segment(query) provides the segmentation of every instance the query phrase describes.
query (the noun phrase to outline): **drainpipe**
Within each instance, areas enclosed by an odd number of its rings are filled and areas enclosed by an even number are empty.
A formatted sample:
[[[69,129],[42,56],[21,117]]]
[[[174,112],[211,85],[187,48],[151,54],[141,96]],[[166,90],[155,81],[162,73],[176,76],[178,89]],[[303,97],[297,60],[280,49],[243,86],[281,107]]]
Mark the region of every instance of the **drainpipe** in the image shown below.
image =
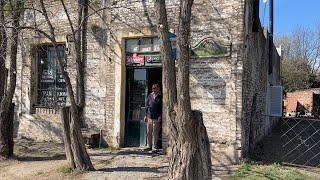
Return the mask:
[[[272,74],[273,68],[272,70],[273,65],[273,61],[272,63],[273,57],[272,59],[273,53],[273,18],[274,20],[273,15],[273,6],[274,8],[273,0],[270,0],[270,11],[269,15],[270,17],[269,24],[270,22],[269,29],[270,27],[269,42],[269,68],[268,73],[271,74]]]

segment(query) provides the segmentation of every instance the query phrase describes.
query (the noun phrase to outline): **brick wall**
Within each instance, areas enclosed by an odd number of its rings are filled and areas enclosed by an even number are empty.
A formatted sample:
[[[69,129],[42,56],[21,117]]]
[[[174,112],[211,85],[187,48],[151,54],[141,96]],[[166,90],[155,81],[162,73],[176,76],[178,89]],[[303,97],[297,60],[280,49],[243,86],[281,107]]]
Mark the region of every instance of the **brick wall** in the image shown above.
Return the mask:
[[[287,93],[286,102],[287,102],[286,107],[286,116],[289,116],[290,113],[292,117],[296,115],[296,113],[298,103],[305,108],[308,112],[312,112],[313,108],[313,97],[314,93],[313,90],[309,89],[311,90],[300,91]]]

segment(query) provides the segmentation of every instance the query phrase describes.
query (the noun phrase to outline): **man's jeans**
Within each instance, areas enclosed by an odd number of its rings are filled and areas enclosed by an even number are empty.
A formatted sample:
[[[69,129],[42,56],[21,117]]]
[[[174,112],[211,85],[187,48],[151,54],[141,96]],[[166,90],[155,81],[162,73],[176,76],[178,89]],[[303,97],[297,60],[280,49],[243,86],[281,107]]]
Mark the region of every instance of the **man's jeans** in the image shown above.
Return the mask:
[[[158,142],[160,126],[160,121],[156,119],[152,119],[148,118],[147,129],[147,142],[148,148],[158,149]]]

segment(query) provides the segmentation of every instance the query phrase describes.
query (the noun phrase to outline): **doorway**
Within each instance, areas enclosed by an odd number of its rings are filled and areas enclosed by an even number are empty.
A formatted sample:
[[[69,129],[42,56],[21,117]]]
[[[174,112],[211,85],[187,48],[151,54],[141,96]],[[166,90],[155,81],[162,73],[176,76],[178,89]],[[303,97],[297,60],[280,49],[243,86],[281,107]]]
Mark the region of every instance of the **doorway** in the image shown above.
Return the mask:
[[[148,96],[148,94],[152,92],[152,85],[156,83],[162,85],[162,68],[148,68],[128,67],[126,73],[127,71],[126,78],[127,82],[126,91],[126,106],[125,115],[126,119],[125,124],[125,147],[133,147],[146,146],[146,131],[147,133],[146,123],[144,122],[144,118],[146,114],[145,104]],[[161,146],[161,129],[160,131],[159,140]]]

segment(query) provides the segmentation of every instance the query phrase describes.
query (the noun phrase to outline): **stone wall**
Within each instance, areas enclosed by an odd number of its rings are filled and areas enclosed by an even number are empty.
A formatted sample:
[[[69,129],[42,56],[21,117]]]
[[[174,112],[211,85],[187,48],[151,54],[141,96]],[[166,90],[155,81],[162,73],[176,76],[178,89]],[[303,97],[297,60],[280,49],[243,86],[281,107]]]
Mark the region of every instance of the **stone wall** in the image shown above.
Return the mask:
[[[18,116],[16,124],[18,128],[18,135],[38,140],[55,141],[61,141],[61,132],[62,132],[59,112],[55,110],[50,110],[43,108],[32,108],[35,101],[36,86],[34,82],[38,80],[35,70],[36,48],[38,45],[51,44],[51,42],[41,34],[30,30],[23,30],[21,36],[21,44],[19,48],[18,67],[18,80],[16,95],[16,101],[18,105],[17,116]],[[88,128],[97,133],[100,129],[104,130],[107,124],[106,117],[112,115],[113,111],[107,110],[104,102],[109,98],[105,97],[108,95],[112,96],[112,90],[107,92],[107,81],[111,79],[110,83],[108,83],[108,89],[113,86],[112,79],[114,75],[112,65],[107,57],[105,53],[106,43],[105,39],[100,35],[106,30],[99,16],[94,15],[89,18],[88,31],[88,56],[87,69],[85,77],[86,89],[86,101],[87,105],[85,109],[85,123]],[[59,1],[49,3],[51,5],[46,5],[50,20],[54,27],[57,41],[59,43],[65,44],[68,51],[66,51],[68,72],[74,87],[76,83],[75,78],[76,77],[75,64],[75,51],[73,42],[68,42],[66,37],[71,34],[71,29],[66,16]],[[32,26],[36,24],[38,28],[48,33],[48,28],[42,15],[38,13],[35,14],[31,11],[25,11],[23,24]],[[75,2],[71,0],[65,3],[72,19],[76,17],[76,11]],[[35,7],[40,7],[36,3]]]
[[[223,161],[225,163],[236,163],[239,159],[239,151],[237,150],[240,145],[241,131],[240,127],[242,98],[242,66],[243,46],[244,2],[233,0],[229,1],[213,0],[195,0],[193,8],[194,14],[192,18],[191,32],[191,44],[193,48],[205,39],[210,39],[229,48],[228,54],[221,56],[205,57],[201,58],[197,57],[193,57],[191,61],[190,78],[192,108],[197,109],[202,111],[212,147],[213,155],[214,159]],[[150,0],[142,1],[137,1],[133,0],[127,1],[115,0],[110,2],[112,11],[108,16],[110,25],[110,45],[112,61],[117,62],[122,62],[123,58],[121,53],[115,51],[120,48],[124,46],[121,38],[127,38],[148,36],[156,35],[154,2]],[[175,33],[177,29],[178,16],[179,10],[178,5],[179,1],[172,0],[167,2],[168,16],[171,32]],[[120,124],[121,118],[121,113],[119,110],[116,114],[115,122]],[[115,101],[117,105],[121,104],[120,95],[119,93]],[[119,65],[118,69],[126,70],[123,66]],[[115,83],[121,82],[120,78]],[[146,34],[144,29],[148,29]]]
[[[278,118],[269,117],[269,101],[270,95],[267,90],[271,86],[275,86],[280,85],[280,58],[275,48],[273,46],[272,62],[273,60],[273,71],[270,75],[268,72],[269,67],[269,44],[268,33],[259,25],[257,32],[253,32],[253,1],[251,3],[247,3],[246,8],[247,10],[245,14],[246,19],[245,28],[245,55],[243,67],[243,91],[242,98],[243,96],[242,128],[242,156],[247,158],[249,151],[253,149],[256,143],[269,133],[272,127],[276,122]]]
[[[249,148],[249,133],[253,134],[251,140],[255,141],[263,137],[267,121],[265,116],[266,110],[266,99],[268,83],[273,82],[278,83],[277,74],[268,75],[267,68],[268,42],[261,28],[258,33],[251,32],[252,4],[247,1],[231,0],[195,0],[193,8],[191,42],[192,49],[207,39],[229,48],[226,54],[208,57],[191,57],[190,80],[192,108],[203,111],[204,121],[209,136],[214,162],[222,164],[238,163],[241,149],[245,151]],[[124,129],[126,73],[124,58],[125,38],[157,37],[154,4],[154,0],[110,0],[106,5],[108,9],[90,17],[88,28],[88,56],[86,78],[86,98],[85,121],[88,129],[95,131],[102,129],[108,143],[119,146],[123,146]],[[33,69],[34,49],[36,45],[50,43],[45,37],[31,31],[23,31],[22,37],[23,41],[19,48],[18,75],[19,80],[16,93],[16,98],[19,110],[17,111],[19,130],[19,135],[41,140],[61,140],[61,125],[59,121],[59,114],[49,113],[45,110],[36,113],[32,112],[32,108],[34,89],[33,83],[35,76]],[[76,75],[74,69],[75,63],[74,48],[71,42],[67,42],[66,35],[71,34],[68,22],[59,1],[55,1],[50,4],[50,18],[56,30],[58,41],[68,45],[68,70],[74,85]],[[170,28],[171,33],[176,33],[178,24],[179,0],[168,0],[167,5]],[[47,30],[40,15],[25,11],[25,23],[32,25],[36,22],[39,27]],[[67,1],[68,10],[76,9],[74,0]],[[99,9],[101,5],[100,1],[93,5]],[[76,12],[72,11],[72,20],[76,17]],[[274,62],[275,72],[279,72],[277,68]]]

